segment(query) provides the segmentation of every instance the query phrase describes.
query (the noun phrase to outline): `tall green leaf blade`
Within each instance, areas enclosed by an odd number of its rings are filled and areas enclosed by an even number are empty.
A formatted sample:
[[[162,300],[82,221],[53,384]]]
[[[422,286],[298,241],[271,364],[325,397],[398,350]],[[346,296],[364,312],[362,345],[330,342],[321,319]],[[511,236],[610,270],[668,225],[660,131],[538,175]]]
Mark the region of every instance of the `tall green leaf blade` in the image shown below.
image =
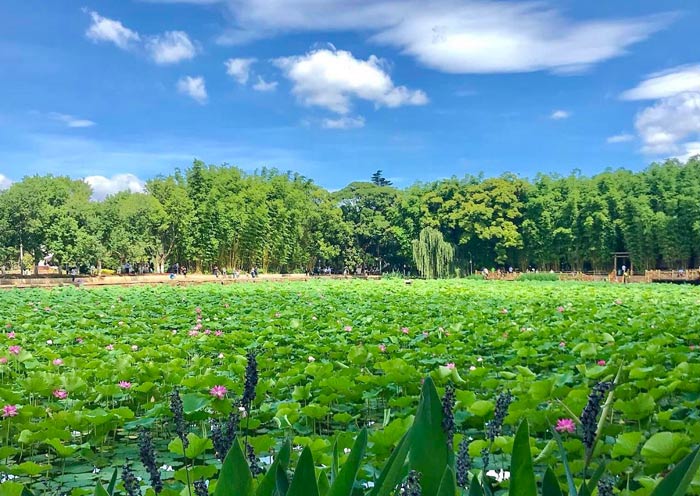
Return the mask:
[[[214,496],[229,496],[233,495],[240,496],[249,496],[253,494],[253,479],[247,462],[244,456],[239,443],[235,438],[232,446],[225,458],[222,467],[215,489]]]
[[[280,464],[277,466],[276,473],[276,495],[282,496],[286,496],[289,489],[289,482],[285,471]]]
[[[319,492],[315,475],[314,462],[310,448],[307,446],[303,450],[298,463],[291,483],[287,492],[287,496],[319,496]]]
[[[484,496],[484,493],[481,485],[478,480],[479,479],[475,476],[474,476],[469,486],[468,496]]]
[[[321,471],[319,475],[318,480],[319,496],[327,496],[330,489],[330,484],[327,475],[325,471]]]
[[[557,444],[559,451],[561,460],[565,471],[569,493],[569,496],[578,496],[573,476],[568,463],[566,452],[562,442],[561,437],[557,431],[550,425],[550,429]]]
[[[331,467],[330,478],[332,484],[335,480],[339,472],[339,449],[338,447],[337,436],[333,444],[332,455]]]
[[[367,445],[367,430],[363,428],[356,439],[348,458],[330,487],[329,496],[350,496],[352,492],[354,483]]]
[[[437,494],[437,496],[455,496],[457,488],[456,487],[455,475],[453,471],[450,466],[446,466]]]
[[[563,496],[563,494],[558,480],[556,476],[550,467],[548,467],[544,475],[542,486],[542,496]]]
[[[582,496],[586,494],[589,495],[593,494],[593,493],[596,488],[599,481],[603,475],[605,471],[606,465],[602,462],[597,468],[592,477],[588,480],[587,484],[584,480],[579,491],[579,496]],[[584,483],[586,486],[584,489]]]
[[[442,427],[442,405],[432,378],[426,377],[424,382],[420,401],[412,430],[413,430],[409,460],[410,469],[419,472],[421,476],[422,493],[432,495],[437,493],[445,468],[448,464],[448,458],[447,439]]]
[[[412,428],[404,435],[392,453],[389,459],[384,467],[369,496],[388,496],[398,484],[403,477],[405,469],[404,466],[407,455],[411,445],[410,441],[412,434]]]
[[[289,440],[287,440],[284,444],[270,467],[258,486],[256,492],[256,496],[273,496],[276,488],[277,468],[279,466],[286,470],[288,466],[290,456],[291,448]]]
[[[523,420],[518,428],[514,441],[511,464],[511,476],[509,492],[509,496],[537,496],[537,487],[536,483],[529,440],[529,429],[527,421]]]
[[[700,447],[698,447],[683,459],[656,487],[650,496],[684,496],[695,474],[700,466]]]
[[[115,486],[116,488],[117,476],[117,469],[115,468],[109,483],[107,489],[108,494],[111,496],[114,494]]]
[[[94,492],[94,496],[110,496],[106,489],[104,488],[100,482],[98,482],[95,488]]]

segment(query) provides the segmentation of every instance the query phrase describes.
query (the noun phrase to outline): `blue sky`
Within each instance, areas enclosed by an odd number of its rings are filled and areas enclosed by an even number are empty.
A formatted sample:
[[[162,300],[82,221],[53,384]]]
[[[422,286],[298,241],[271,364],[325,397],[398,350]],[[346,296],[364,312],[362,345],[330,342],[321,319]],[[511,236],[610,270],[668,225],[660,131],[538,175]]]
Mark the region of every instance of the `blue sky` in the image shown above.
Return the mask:
[[[531,178],[538,172],[567,173],[576,168],[589,175],[610,167],[645,168],[652,160],[700,154],[700,59],[695,34],[700,21],[700,5],[694,0],[596,2],[565,0],[547,2],[447,0],[112,0],[75,1],[2,0],[0,14],[0,188],[31,174],[65,174],[90,181],[100,196],[123,188],[138,189],[145,179],[188,166],[195,157],[210,163],[229,163],[250,171],[265,165],[299,172],[332,190],[381,169],[400,186],[454,175],[513,172]]]

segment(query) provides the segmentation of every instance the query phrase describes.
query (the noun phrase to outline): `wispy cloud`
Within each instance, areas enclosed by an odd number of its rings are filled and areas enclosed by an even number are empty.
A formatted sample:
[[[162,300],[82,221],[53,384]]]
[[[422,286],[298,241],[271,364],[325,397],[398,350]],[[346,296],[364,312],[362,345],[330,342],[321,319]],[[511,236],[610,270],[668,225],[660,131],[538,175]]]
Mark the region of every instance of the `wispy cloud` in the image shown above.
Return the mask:
[[[261,76],[258,76],[258,80],[253,86],[253,90],[261,92],[270,92],[276,90],[278,83],[277,81],[272,81],[268,82],[264,80]]]
[[[652,100],[671,97],[682,93],[691,92],[700,92],[700,64],[694,65],[686,65],[677,67],[661,72],[653,73],[648,76],[637,86],[622,93],[621,98],[627,100]]]
[[[131,48],[141,39],[138,33],[126,27],[119,21],[104,17],[94,11],[86,11],[91,17],[91,24],[86,32],[86,36],[94,42],[110,42],[120,48],[125,50]]]
[[[365,118],[361,116],[353,117],[347,116],[343,116],[335,119],[327,118],[322,121],[322,127],[328,129],[349,129],[360,128],[364,127],[365,123]]]
[[[629,142],[634,140],[634,135],[627,133],[623,133],[614,135],[607,138],[606,141],[609,144],[613,144]]]
[[[12,182],[9,178],[2,174],[0,174],[0,190],[3,190],[9,188],[12,183]]]
[[[230,58],[224,62],[227,74],[230,76],[240,84],[245,85],[249,80],[252,64],[257,60],[254,58]]]
[[[82,128],[91,127],[97,124],[95,122],[87,119],[78,118],[72,115],[53,112],[48,114],[50,119],[64,123],[67,127],[72,128]]]
[[[197,53],[197,49],[195,45],[186,33],[182,31],[168,31],[161,35],[157,35],[149,38],[146,43],[146,47],[152,58],[157,64],[163,65],[176,63],[194,58]]]
[[[569,111],[559,109],[554,111],[550,114],[550,118],[554,120],[561,120],[569,118],[571,114]]]
[[[177,88],[180,93],[185,94],[189,96],[200,104],[204,104],[207,102],[208,96],[206,89],[204,77],[198,76],[194,77],[190,76],[186,76],[177,81]]]
[[[397,47],[402,53],[412,56],[423,65],[447,73],[502,73],[546,71],[562,74],[582,71],[600,62],[624,55],[632,45],[646,39],[655,32],[665,28],[675,17],[671,14],[644,17],[607,19],[574,19],[565,15],[550,2],[525,1],[509,2],[486,0],[435,0],[428,2],[421,0],[361,0],[350,2],[343,0],[287,0],[222,0],[230,12],[231,26],[218,40],[223,43],[244,43],[253,39],[271,37],[286,32],[354,31],[369,34],[371,42]],[[191,0],[193,4],[202,0]]]

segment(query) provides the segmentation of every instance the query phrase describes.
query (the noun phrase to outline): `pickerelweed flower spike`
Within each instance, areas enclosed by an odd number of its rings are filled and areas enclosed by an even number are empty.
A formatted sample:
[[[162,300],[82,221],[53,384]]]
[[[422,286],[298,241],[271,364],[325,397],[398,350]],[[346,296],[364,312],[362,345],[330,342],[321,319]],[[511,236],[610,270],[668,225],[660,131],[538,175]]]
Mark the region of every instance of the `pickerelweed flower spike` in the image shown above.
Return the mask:
[[[405,496],[422,496],[422,489],[420,483],[421,474],[415,470],[411,470],[402,486],[402,490],[401,494]]]
[[[170,401],[170,408],[174,418],[175,430],[183,445],[183,449],[186,449],[189,445],[189,441],[186,436],[187,432],[186,433],[187,428],[184,416],[184,409],[182,401],[179,394],[179,391],[176,387],[171,394]]]
[[[252,474],[254,477],[264,472],[264,470],[260,466],[253,447],[248,443],[246,443],[246,452],[250,469]]]
[[[496,405],[493,420],[487,424],[487,436],[490,441],[493,442],[497,436],[501,434],[503,423],[508,411],[509,406],[512,400],[512,396],[509,392],[499,394]]]
[[[456,402],[455,395],[455,389],[453,384],[450,383],[446,386],[444,395],[442,399],[442,411],[443,415],[442,422],[442,426],[447,438],[447,445],[449,450],[453,451],[453,439],[455,430],[454,413],[454,407]]]
[[[597,487],[598,491],[598,496],[614,496],[614,486],[613,481],[608,478],[604,478],[598,481]]]
[[[195,495],[198,496],[208,496],[208,487],[206,481],[202,478],[194,482],[194,487]]]
[[[139,433],[139,452],[141,461],[149,474],[151,485],[157,495],[162,491],[163,485],[156,459],[155,450],[150,432],[144,428],[142,428]]]
[[[597,418],[600,411],[602,401],[605,395],[613,386],[613,382],[602,382],[595,385],[589,396],[588,401],[581,415],[580,419],[583,432],[583,443],[586,449],[587,456],[590,456],[594,447],[596,437],[597,425]]]
[[[490,459],[490,452],[488,447],[484,447],[480,452],[482,460],[483,470],[485,472],[486,472]]]
[[[456,477],[458,486],[462,488],[466,488],[468,483],[468,473],[471,468],[471,459],[469,455],[469,448],[470,442],[468,438],[464,437],[460,443],[456,461]]]
[[[128,459],[127,459],[123,467],[122,474],[122,481],[126,492],[128,496],[141,496],[140,486],[139,482],[130,467]]]
[[[258,382],[258,375],[256,355],[254,351],[252,350],[247,353],[247,365],[245,375],[245,382],[243,396],[241,402],[242,406],[244,406],[247,411],[251,411],[251,407],[256,395],[255,389]]]

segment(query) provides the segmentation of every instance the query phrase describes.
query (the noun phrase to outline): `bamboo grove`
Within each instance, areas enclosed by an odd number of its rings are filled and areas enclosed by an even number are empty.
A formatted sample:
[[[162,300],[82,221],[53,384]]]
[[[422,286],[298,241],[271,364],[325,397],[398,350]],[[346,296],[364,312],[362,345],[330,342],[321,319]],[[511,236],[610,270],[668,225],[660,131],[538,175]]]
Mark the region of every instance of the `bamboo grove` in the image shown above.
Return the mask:
[[[612,252],[629,251],[636,268],[692,268],[700,265],[700,157],[684,163],[674,160],[653,164],[638,173],[619,168],[588,177],[576,172],[566,176],[540,174],[530,181],[509,173],[496,177],[473,176],[445,179],[397,189],[377,171],[368,182],[353,182],[341,190],[330,193],[302,175],[270,169],[247,173],[235,167],[207,165],[197,160],[189,169],[149,180],[143,193],[120,192],[100,201],[91,200],[92,191],[85,182],[64,177],[28,176],[0,193],[0,266],[17,267],[22,250],[26,267],[50,255],[54,264],[115,268],[124,263],[152,262],[155,271],[166,271],[174,262],[202,272],[217,267],[245,270],[255,266],[264,271],[285,273],[312,271],[322,268],[408,273],[420,272],[429,277],[449,276],[485,267],[537,268],[541,270],[610,270]]]

